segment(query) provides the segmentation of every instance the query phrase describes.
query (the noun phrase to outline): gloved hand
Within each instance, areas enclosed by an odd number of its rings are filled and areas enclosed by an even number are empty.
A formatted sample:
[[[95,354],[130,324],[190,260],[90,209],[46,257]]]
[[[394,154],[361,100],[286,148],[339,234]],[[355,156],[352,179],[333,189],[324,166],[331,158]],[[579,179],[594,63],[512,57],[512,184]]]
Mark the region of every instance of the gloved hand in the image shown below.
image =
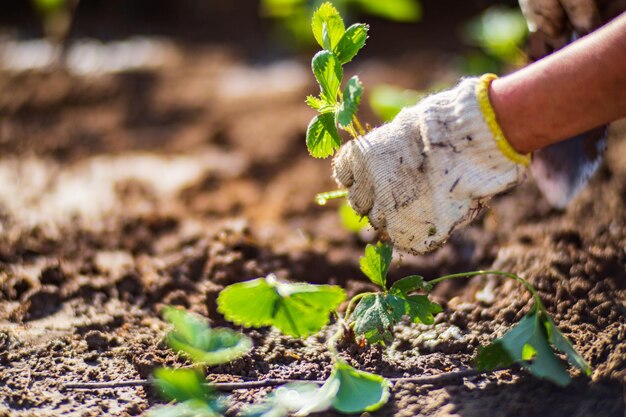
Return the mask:
[[[339,184],[349,189],[349,203],[360,215],[368,215],[371,223],[376,229],[386,231],[397,249],[422,254],[441,246],[456,227],[472,220],[490,197],[514,186],[524,178],[525,166],[529,161],[529,156],[518,154],[506,141],[497,123],[488,98],[489,85],[494,76],[486,75],[481,78],[466,78],[452,89],[429,96],[416,105],[405,109],[391,122],[373,130],[366,135],[343,146],[334,161],[334,177]]]

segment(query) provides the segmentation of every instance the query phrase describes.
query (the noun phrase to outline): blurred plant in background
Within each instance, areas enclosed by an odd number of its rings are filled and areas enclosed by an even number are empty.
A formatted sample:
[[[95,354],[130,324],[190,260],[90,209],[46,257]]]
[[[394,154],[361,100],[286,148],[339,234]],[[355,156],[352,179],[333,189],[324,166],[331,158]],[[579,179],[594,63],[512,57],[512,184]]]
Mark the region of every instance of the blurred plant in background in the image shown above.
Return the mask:
[[[296,47],[306,47],[314,44],[314,40],[310,33],[310,15],[322,4],[323,0],[261,0],[260,9],[260,16],[276,20],[278,36],[284,41],[292,44]],[[334,0],[330,2],[339,10],[341,15],[348,16],[352,13],[358,12],[397,22],[416,22],[421,19],[422,11],[419,0]]]
[[[51,41],[59,45],[64,44],[69,34],[75,9],[80,0],[31,0],[35,10],[42,19],[43,31],[46,38]]]
[[[523,62],[524,55],[520,48],[526,38],[528,31],[525,20],[519,8],[510,8],[499,5],[486,9],[483,13],[469,21],[462,29],[462,37],[467,44],[478,47],[480,49],[466,54],[462,67],[463,72],[470,75],[478,75],[489,72],[500,73],[507,68],[520,66]]]

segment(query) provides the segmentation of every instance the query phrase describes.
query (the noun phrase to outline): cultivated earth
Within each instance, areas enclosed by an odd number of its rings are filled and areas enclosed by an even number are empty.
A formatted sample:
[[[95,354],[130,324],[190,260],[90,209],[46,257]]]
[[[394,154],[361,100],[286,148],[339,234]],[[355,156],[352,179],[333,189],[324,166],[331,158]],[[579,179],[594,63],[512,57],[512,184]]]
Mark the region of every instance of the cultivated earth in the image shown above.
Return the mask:
[[[303,134],[313,113],[302,101],[314,89],[307,65],[290,61],[254,68],[221,49],[175,50],[169,64],[156,70],[110,75],[77,76],[60,71],[0,73],[0,416],[53,416],[140,415],[162,399],[146,386],[91,390],[68,390],[64,383],[147,379],[155,366],[185,364],[162,343],[167,327],[158,314],[164,305],[178,305],[209,317],[214,325],[228,325],[216,310],[215,297],[225,285],[274,273],[283,279],[342,285],[352,294],[373,288],[358,270],[358,258],[374,232],[354,235],[341,228],[335,201],[321,208],[312,200],[315,193],[333,189],[329,162],[308,157]],[[472,226],[458,232],[444,248],[423,257],[403,256],[389,272],[393,280],[412,273],[431,278],[444,274],[491,267],[520,274],[535,286],[559,326],[594,369],[591,379],[574,372],[572,385],[564,389],[535,378],[519,368],[461,379],[444,379],[429,385],[399,382],[393,387],[391,401],[374,416],[584,416],[623,417],[626,383],[626,140],[612,135],[606,161],[587,189],[563,212],[550,209],[530,181],[498,199]],[[441,284],[434,295],[444,308],[434,326],[398,325],[396,341],[386,349],[345,341],[339,347],[353,366],[389,377],[436,375],[471,368],[477,347],[502,334],[526,313],[530,299],[518,284],[490,277]],[[264,329],[246,332],[256,344],[250,354],[225,366],[209,368],[210,377],[220,382],[270,378],[326,379],[330,363],[322,335],[300,341]],[[405,57],[383,63],[367,59],[353,69],[367,86],[389,81],[419,88],[425,74],[446,74],[447,60],[434,56]],[[270,388],[234,391],[236,401],[227,412],[234,416],[244,403],[261,399]],[[406,68],[415,68],[416,79],[407,77]]]

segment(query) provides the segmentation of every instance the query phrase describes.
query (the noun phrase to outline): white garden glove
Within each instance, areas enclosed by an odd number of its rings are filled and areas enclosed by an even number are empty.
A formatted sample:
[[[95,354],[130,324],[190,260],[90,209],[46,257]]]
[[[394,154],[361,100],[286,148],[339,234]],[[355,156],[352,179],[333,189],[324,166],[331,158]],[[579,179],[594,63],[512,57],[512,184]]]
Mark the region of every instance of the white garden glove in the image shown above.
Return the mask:
[[[343,146],[334,161],[334,177],[339,184],[348,188],[350,205],[361,215],[368,215],[371,223],[377,230],[386,231],[397,249],[421,254],[441,246],[456,227],[472,220],[490,197],[514,186],[522,180],[530,156],[517,154],[506,141],[497,123],[488,98],[488,86],[495,76],[486,75],[480,78],[466,78],[452,89],[429,96],[416,105],[405,109],[391,122],[372,131],[366,135]]]

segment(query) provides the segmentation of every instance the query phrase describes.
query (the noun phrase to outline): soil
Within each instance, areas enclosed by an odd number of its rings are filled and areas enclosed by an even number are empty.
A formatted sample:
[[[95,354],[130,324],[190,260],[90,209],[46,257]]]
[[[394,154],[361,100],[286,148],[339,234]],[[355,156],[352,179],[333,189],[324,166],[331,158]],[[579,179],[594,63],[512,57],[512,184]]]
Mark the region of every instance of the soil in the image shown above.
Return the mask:
[[[185,364],[162,343],[167,327],[158,314],[163,305],[179,305],[209,317],[213,325],[228,325],[216,310],[215,297],[225,285],[273,273],[284,279],[343,285],[351,295],[372,287],[358,271],[358,257],[374,233],[350,234],[340,226],[335,202],[321,208],[312,201],[315,193],[333,189],[328,161],[310,159],[304,145],[304,131],[313,113],[303,105],[303,97],[313,89],[306,64],[291,61],[265,66],[249,66],[223,49],[178,50],[177,59],[160,69],[112,75],[78,76],[59,71],[0,74],[0,367],[0,416],[44,416],[139,415],[162,400],[148,388],[134,387],[94,390],[66,390],[63,383],[147,379],[156,366]],[[390,274],[394,280],[410,273],[433,278],[442,274],[494,267],[520,274],[535,286],[559,326],[594,369],[591,379],[572,370],[573,384],[563,389],[516,369],[433,384],[397,383],[390,402],[372,416],[589,416],[624,417],[626,361],[626,140],[612,135],[607,160],[588,186],[564,212],[550,209],[530,180],[510,193],[498,197],[478,220],[453,236],[445,247],[427,256],[404,256]],[[344,341],[339,348],[355,367],[390,377],[433,375],[471,368],[477,347],[502,334],[528,310],[530,299],[518,284],[490,277],[440,284],[434,296],[445,307],[433,326],[400,323],[395,342],[387,349]],[[255,348],[242,359],[209,370],[210,377],[222,381],[273,378],[322,379],[328,375],[330,365],[323,334],[303,341],[281,336],[270,329],[242,330],[254,339]],[[450,62],[443,56],[416,55],[383,62],[367,60],[349,70],[359,73],[366,86],[387,81],[418,87],[433,74],[450,73]],[[245,403],[261,399],[269,389],[236,391],[228,415],[234,415]]]

